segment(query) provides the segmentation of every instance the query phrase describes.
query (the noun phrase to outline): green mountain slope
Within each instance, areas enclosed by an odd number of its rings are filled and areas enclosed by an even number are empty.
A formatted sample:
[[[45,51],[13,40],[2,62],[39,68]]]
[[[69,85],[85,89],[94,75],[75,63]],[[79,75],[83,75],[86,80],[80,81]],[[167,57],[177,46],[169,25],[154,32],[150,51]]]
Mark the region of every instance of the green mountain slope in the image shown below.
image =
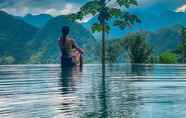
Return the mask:
[[[77,44],[85,50],[85,54],[84,56],[86,60],[86,62],[93,61],[95,60],[96,50],[95,52],[95,47],[96,41],[90,32],[84,28],[81,24],[74,22],[73,22],[70,20],[65,16],[59,16],[52,19],[38,32],[33,41],[28,45],[33,46],[34,46],[35,49],[33,54],[30,60],[31,60],[31,63],[59,63],[60,54],[58,46],[58,39],[61,33],[61,30],[62,26],[66,25],[70,27],[71,30],[70,35],[77,43]]]
[[[180,32],[182,27],[181,25],[175,25],[171,26],[168,27],[164,28],[163,28],[154,32],[150,32],[149,34],[148,41],[150,45],[154,48],[154,52],[157,54],[159,54],[163,52],[168,51],[176,50],[176,49],[181,43],[181,36]]]
[[[101,53],[100,41],[95,40],[91,33],[79,23],[70,21],[67,16],[60,16],[53,18],[47,22],[44,27],[39,30],[33,26],[30,25],[21,20],[18,19],[0,10],[0,64],[12,64],[35,63],[60,63],[60,54],[58,46],[58,39],[61,33],[61,28],[65,25],[69,26],[71,30],[70,37],[74,39],[80,47],[82,47],[85,51],[84,57],[86,62],[100,62],[99,60]],[[174,25],[169,27],[163,28],[159,30],[151,32],[147,32],[148,36],[147,38],[148,42],[154,49],[155,54],[158,55],[163,52],[168,51],[175,50],[181,42],[180,30],[182,26],[178,25]],[[119,54],[118,58],[121,58],[124,54],[126,50],[123,50],[123,54]],[[117,59],[121,62],[123,62],[127,59]],[[120,40],[118,42],[125,39],[124,37]]]
[[[10,64],[15,63],[17,64],[26,62],[30,56],[30,54],[31,48],[29,48],[26,46],[28,42],[32,40],[38,29],[28,24],[21,20],[19,20],[12,16],[2,11],[0,11],[0,64],[4,64],[8,63]]]

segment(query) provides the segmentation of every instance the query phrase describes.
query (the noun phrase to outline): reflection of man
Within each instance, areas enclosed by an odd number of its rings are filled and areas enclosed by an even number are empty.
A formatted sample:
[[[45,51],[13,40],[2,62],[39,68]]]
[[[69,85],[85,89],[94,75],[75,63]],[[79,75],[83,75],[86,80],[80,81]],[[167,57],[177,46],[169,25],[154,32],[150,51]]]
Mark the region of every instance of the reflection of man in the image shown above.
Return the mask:
[[[81,71],[82,68],[78,66],[76,66],[72,68],[62,68],[61,74],[61,78],[60,80],[63,94],[68,94],[70,89],[71,91],[69,92],[71,92],[75,91],[74,86],[75,88],[75,82],[79,80],[76,79],[78,79],[76,75],[78,75],[82,72]]]

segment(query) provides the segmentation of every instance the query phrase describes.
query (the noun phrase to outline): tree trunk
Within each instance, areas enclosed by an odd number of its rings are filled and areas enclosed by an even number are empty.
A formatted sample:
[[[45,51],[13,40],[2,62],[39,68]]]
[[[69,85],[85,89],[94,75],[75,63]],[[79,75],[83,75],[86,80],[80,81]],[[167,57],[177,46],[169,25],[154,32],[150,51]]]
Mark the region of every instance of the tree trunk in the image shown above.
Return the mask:
[[[102,71],[104,75],[105,73],[105,3],[106,5],[105,0],[100,0],[102,4],[102,10],[100,14],[101,14],[100,18],[101,17],[100,21],[102,25]]]
[[[103,18],[102,26],[103,30],[102,31],[102,70],[104,74],[105,72],[105,20]]]

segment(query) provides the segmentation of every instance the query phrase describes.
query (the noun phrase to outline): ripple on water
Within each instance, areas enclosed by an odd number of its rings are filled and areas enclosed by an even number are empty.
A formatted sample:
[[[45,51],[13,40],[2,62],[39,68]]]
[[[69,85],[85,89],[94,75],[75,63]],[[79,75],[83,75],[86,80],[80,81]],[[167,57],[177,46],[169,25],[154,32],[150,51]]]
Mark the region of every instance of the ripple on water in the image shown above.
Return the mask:
[[[186,114],[186,65],[133,65],[123,64],[119,65],[107,66],[105,78],[102,77],[101,65],[86,65],[81,69],[77,67],[70,69],[60,69],[60,65],[20,65],[0,66],[0,118],[74,118],[108,118],[151,118],[185,118]]]

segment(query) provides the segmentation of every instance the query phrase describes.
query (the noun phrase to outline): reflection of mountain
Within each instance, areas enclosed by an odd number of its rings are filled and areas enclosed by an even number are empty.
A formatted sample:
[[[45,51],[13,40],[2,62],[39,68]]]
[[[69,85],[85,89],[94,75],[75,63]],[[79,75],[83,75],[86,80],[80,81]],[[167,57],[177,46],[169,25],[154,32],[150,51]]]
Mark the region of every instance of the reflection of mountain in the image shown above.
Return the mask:
[[[2,11],[0,11],[0,63],[21,63],[25,62],[25,60],[29,58],[31,48],[29,48],[26,46],[28,42],[32,40],[38,29],[26,23],[21,20],[19,20],[8,14]]]

